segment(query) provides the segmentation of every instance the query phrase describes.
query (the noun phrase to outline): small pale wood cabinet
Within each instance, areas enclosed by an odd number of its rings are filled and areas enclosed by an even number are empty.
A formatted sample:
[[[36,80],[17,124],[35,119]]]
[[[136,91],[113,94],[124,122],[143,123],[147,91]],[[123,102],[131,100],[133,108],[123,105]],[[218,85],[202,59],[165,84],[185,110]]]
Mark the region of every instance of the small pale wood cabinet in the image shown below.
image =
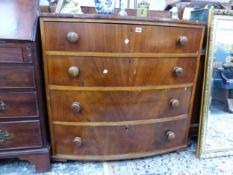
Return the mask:
[[[198,23],[168,19],[148,18],[135,19],[131,17],[118,18],[114,17],[90,15],[85,16],[68,17],[56,15],[42,15],[40,21],[42,37],[44,70],[45,74],[48,107],[49,111],[50,129],[52,149],[52,155],[54,159],[108,160],[134,158],[148,156],[172,151],[186,147],[195,93],[195,89],[204,29],[204,25]]]

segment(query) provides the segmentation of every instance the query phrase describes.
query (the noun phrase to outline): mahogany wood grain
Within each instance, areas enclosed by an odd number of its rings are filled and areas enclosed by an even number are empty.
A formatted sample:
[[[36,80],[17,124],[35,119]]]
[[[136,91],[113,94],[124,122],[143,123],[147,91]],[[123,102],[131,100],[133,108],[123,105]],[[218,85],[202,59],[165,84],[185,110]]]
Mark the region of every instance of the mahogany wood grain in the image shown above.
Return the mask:
[[[0,47],[0,62],[23,62],[23,52],[22,48],[4,48]]]
[[[63,162],[67,162],[67,160],[79,160],[96,161],[94,160],[100,161],[98,160],[107,161],[120,160],[124,160],[131,159],[129,160],[140,158],[149,157],[161,154],[163,154],[176,151],[184,151],[187,146],[188,145],[181,145],[183,146],[173,147],[172,147],[168,149],[159,150],[155,150],[150,152],[143,152],[135,153],[123,154],[113,155],[103,156],[99,155],[95,156],[84,156],[76,155],[58,154],[57,154],[51,157],[55,161]]]
[[[32,47],[30,43],[24,42],[23,43],[17,42],[11,42],[1,41],[0,44],[0,63],[12,63],[10,64],[19,63],[32,63],[33,48]]]
[[[187,143],[189,125],[193,106],[194,89],[196,81],[201,46],[204,28],[203,24],[195,22],[156,18],[119,17],[100,15],[68,15],[42,14],[41,21],[41,28],[46,89],[49,114],[52,149],[52,157],[61,159],[102,160],[107,160],[142,157],[166,152],[184,147]],[[172,111],[167,100],[175,96],[180,100],[180,106]],[[78,32],[78,41],[73,43],[68,41],[67,32]],[[184,71],[180,77],[173,76],[173,70],[175,66],[182,67]],[[176,139],[166,142],[166,133],[170,130],[175,131]],[[180,36],[187,36],[188,42],[182,47],[177,41]],[[76,66],[76,71],[68,74],[70,66]],[[73,110],[78,113],[71,112],[72,102],[78,102],[73,105]]]
[[[5,132],[4,131],[10,134],[10,139],[2,142],[0,142],[0,150],[14,149],[23,148],[27,148],[40,147],[42,146],[40,129],[40,125],[39,121],[23,121],[19,122],[1,122],[1,124],[0,128],[1,132]]]
[[[0,78],[1,82],[0,84],[0,88],[31,88],[35,87],[34,72],[33,67],[31,66],[0,66]]]
[[[156,150],[160,150],[167,149],[178,146],[185,145],[186,141],[185,134],[188,129],[188,119],[182,119],[184,120],[179,120],[160,123],[156,123],[145,125],[141,125],[109,126],[87,126],[83,127],[81,126],[70,126],[54,125],[55,154],[77,155],[82,156],[82,155],[91,156],[105,155],[105,156],[125,154],[130,154],[144,152],[142,153],[150,152]],[[173,140],[168,140],[166,135],[167,131],[171,131],[176,134],[176,138]],[[77,137],[81,137],[81,145],[73,140]]]
[[[6,106],[6,109],[2,111],[0,111],[0,118],[11,118],[30,117],[38,117],[37,97],[37,96],[36,92],[24,92],[18,93],[12,92],[8,93],[4,92],[6,93],[0,93],[0,100],[4,102]]]
[[[50,91],[50,96],[51,98],[50,102],[52,111],[52,115],[53,121],[83,122],[110,122],[119,121],[142,120],[160,118],[169,117],[173,117],[178,115],[187,114],[189,110],[189,106],[191,93],[192,88],[184,88],[180,89],[170,89],[158,90],[136,91]],[[79,102],[81,107],[80,112],[74,112],[71,108],[73,102]],[[180,104],[177,108],[173,108],[170,103],[171,99],[178,99]]]
[[[83,86],[89,87],[100,86],[108,87],[115,86],[140,86],[163,85],[181,84],[192,83],[194,80],[195,71],[196,65],[196,58],[164,58],[160,59],[146,58],[116,58],[88,57],[80,57],[58,56],[47,56],[48,68],[48,77],[50,85]],[[73,77],[68,74],[68,70],[71,66],[75,66],[79,68],[79,74],[77,77]],[[173,70],[176,67],[182,67],[184,71],[183,75],[178,77],[174,75]]]
[[[129,25],[107,24],[87,23],[57,22],[44,22],[45,38],[45,49],[52,51],[54,50],[59,51],[67,51],[90,52],[127,52],[131,53],[135,52],[150,53],[195,53],[199,51],[199,45],[201,38],[201,34],[202,30],[195,28],[170,27],[166,26]],[[66,35],[70,32],[75,32],[79,34],[79,40],[75,43],[71,43],[67,40]],[[181,46],[178,42],[178,38],[181,36],[187,36],[188,40],[187,45]],[[125,44],[125,40],[129,40],[128,44]],[[142,31],[140,32],[136,32],[138,29]]]

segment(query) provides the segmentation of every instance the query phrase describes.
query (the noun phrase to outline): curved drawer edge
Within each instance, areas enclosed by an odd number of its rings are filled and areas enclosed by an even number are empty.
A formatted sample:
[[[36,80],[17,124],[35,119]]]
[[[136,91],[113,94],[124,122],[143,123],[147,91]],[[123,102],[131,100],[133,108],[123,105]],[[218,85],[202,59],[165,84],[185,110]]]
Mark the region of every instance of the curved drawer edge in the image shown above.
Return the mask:
[[[187,147],[187,145],[183,145],[181,146],[175,147],[168,149],[154,151],[150,152],[136,153],[122,154],[116,155],[92,156],[80,156],[74,155],[60,154],[56,154],[52,156],[52,159],[56,161],[56,159],[59,160],[63,159],[64,160],[89,160],[96,161],[113,160],[120,160],[140,158],[147,157],[151,156],[158,155],[175,151],[181,150]]]

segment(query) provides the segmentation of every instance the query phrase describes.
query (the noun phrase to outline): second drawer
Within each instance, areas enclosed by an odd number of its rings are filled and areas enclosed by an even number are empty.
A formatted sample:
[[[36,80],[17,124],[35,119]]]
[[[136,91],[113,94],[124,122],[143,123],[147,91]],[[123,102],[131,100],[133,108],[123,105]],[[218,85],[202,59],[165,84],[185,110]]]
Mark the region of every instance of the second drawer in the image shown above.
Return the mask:
[[[196,69],[197,58],[122,58],[80,57],[58,56],[47,56],[48,70],[49,85],[81,86],[101,86],[142,86],[165,85],[183,84],[188,83],[193,83]]]
[[[54,121],[85,122],[98,122],[121,121],[143,120],[150,119],[169,117],[186,114],[188,113],[192,88],[181,88],[179,89],[149,90],[137,91],[50,91],[52,116]]]

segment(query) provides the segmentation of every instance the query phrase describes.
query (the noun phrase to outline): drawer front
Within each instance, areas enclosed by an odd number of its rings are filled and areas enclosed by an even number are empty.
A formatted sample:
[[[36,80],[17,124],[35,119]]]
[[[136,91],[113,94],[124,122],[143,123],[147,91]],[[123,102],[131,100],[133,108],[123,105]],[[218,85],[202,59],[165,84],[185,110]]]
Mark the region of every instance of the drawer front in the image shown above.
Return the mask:
[[[180,120],[172,121],[161,123],[138,125],[130,125],[108,126],[71,126],[53,125],[54,136],[55,150],[54,148],[55,154],[62,154],[84,156],[102,156],[128,154],[125,156],[130,156],[130,154],[139,153],[146,153],[156,151],[160,151],[186,145],[187,136],[186,134],[188,131],[188,120],[184,119]]]
[[[23,57],[22,48],[1,48],[0,46],[0,62],[23,62]]]
[[[106,86],[120,86],[118,87],[127,86],[142,86],[165,85],[182,84],[189,83],[193,83],[196,69],[197,59],[195,58],[112,58],[90,57],[80,57],[58,56],[47,56],[49,84],[52,85],[80,86]],[[174,72],[176,68],[182,68],[183,72],[182,74],[178,75]]]
[[[45,22],[44,25],[45,45],[45,49],[51,51],[67,51],[90,52],[130,52],[153,53],[196,53],[200,49],[199,47],[201,39],[202,29],[194,28],[186,28],[178,26],[177,27],[167,26],[154,26],[130,25],[86,23],[62,22]],[[187,39],[187,43],[183,45],[178,42],[181,36],[183,36]]]
[[[50,101],[52,112],[53,121],[83,122],[98,122],[119,121],[123,121],[142,120],[159,118],[170,117],[186,114],[188,114],[192,88],[182,88],[180,89],[150,90],[140,91],[50,91]]]
[[[37,96],[35,92],[24,92],[20,93],[0,93],[0,119],[1,117],[5,118],[10,117],[8,118],[15,117],[28,117],[37,116],[38,111],[37,104]]]
[[[38,147],[42,146],[40,129],[40,125],[38,121],[32,121],[30,122],[8,122],[0,123],[0,149],[10,149],[27,148]]]
[[[0,62],[3,63],[31,63],[32,61],[32,54],[33,50],[31,44],[14,43],[10,43],[6,42],[7,43],[0,43]]]
[[[35,87],[34,72],[33,67],[31,66],[0,66],[0,78],[1,82],[0,84],[0,88],[30,88]]]

